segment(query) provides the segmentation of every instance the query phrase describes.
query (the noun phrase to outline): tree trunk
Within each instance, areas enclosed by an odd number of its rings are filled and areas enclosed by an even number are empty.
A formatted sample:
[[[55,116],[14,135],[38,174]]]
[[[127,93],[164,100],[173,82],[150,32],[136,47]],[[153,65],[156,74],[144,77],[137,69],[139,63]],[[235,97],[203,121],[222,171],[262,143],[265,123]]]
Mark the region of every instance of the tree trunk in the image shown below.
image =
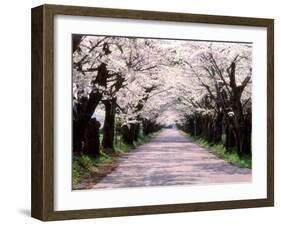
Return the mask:
[[[238,153],[240,157],[241,156],[250,150],[250,134],[247,130],[251,131],[251,128],[248,128],[249,125],[247,123],[243,113],[243,107],[241,103],[241,100],[242,94],[247,84],[250,80],[249,76],[246,77],[243,82],[239,85],[236,84],[235,75],[236,63],[232,62],[229,69],[228,73],[230,81],[229,82],[232,92],[231,94],[230,103],[231,108],[234,114],[233,118],[233,122],[232,122],[235,139],[235,145]]]
[[[139,137],[140,127],[140,123],[136,123],[135,125],[134,134],[134,141],[137,141]]]
[[[204,139],[209,140],[209,123],[210,123],[206,116],[203,116],[202,119],[203,123],[202,124],[203,128],[202,135]]]
[[[73,53],[78,49],[83,37],[83,35],[78,35],[76,34],[72,36],[72,51]]]
[[[207,141],[209,142],[213,142],[213,138],[214,134],[213,133],[214,123],[210,116],[207,116]]]
[[[241,117],[237,117],[236,124],[237,138],[237,144],[236,144],[239,156],[248,155],[252,154],[251,153],[251,126],[252,128],[251,121],[251,116],[238,115]]]
[[[133,129],[134,125],[135,124],[130,123],[124,124],[123,124],[121,128],[122,139],[124,143],[131,145],[133,145],[134,137],[134,132],[133,134],[134,127]]]
[[[81,120],[73,120],[73,152],[76,153],[81,153],[83,152],[84,144],[84,139],[85,133],[87,126],[87,121],[85,120],[79,119]]]
[[[213,131],[213,141],[214,143],[218,143],[221,142],[222,134],[222,120],[223,116],[221,112],[220,115],[219,113],[215,119]]]
[[[150,121],[146,119],[143,119],[142,124],[143,122],[143,133],[144,135],[148,135],[150,132]]]
[[[240,97],[238,97],[238,94],[234,95],[234,96],[232,108],[235,116],[234,117],[234,128],[236,140],[236,146],[239,156],[242,156],[243,152],[244,134],[244,130],[245,126],[243,113],[242,106],[240,99]]]
[[[103,96],[99,93],[91,93],[88,98],[85,97],[81,99],[81,101],[73,107],[73,151],[74,153],[78,153],[83,152],[83,150],[85,146],[85,132],[89,122],[90,121],[93,114],[102,97]]]
[[[94,118],[92,118],[89,122],[89,123],[85,131],[85,153],[92,156],[93,157],[97,158],[100,154],[100,150],[99,133],[100,123]]]
[[[197,115],[196,128],[197,136],[201,136],[202,132],[202,121],[201,117],[198,117]]]
[[[114,149],[114,132],[115,122],[116,104],[116,98],[114,98],[110,100],[106,100],[102,101],[105,107],[105,117],[103,129],[103,137],[102,144],[103,148],[108,149]]]
[[[230,122],[226,122],[225,129],[225,143],[224,147],[225,146],[227,150],[229,150],[234,147],[235,147],[235,139],[234,132],[232,126],[231,124],[230,126]]]
[[[243,149],[243,153],[247,155],[251,155],[251,139],[252,123],[251,114],[249,111],[248,114],[246,116],[245,120],[244,137]]]

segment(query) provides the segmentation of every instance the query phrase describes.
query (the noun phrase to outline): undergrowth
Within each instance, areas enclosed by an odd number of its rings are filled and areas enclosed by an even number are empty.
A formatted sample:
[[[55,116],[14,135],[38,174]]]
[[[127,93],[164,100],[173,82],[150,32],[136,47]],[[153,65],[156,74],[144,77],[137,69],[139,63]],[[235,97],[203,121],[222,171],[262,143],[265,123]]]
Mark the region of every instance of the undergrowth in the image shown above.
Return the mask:
[[[214,144],[209,142],[206,140],[200,137],[192,137],[188,134],[182,131],[181,132],[190,139],[193,139],[195,142],[196,143],[202,147],[206,148],[216,155],[218,157],[225,160],[230,163],[244,168],[252,168],[252,163],[251,156],[247,156],[245,155],[241,157],[240,157],[235,149],[232,149],[228,150],[224,147],[223,143]]]
[[[100,165],[106,163],[111,163],[114,161],[121,155],[129,152],[135,148],[147,142],[156,136],[161,132],[161,130],[157,132],[152,134],[146,135],[141,134],[138,139],[137,141],[136,141],[131,145],[124,143],[120,137],[114,142],[114,151],[110,152],[106,152],[102,150],[100,156],[96,158],[94,158],[88,155],[84,154],[79,154],[81,155],[75,154],[73,155],[72,170],[72,176],[73,180],[72,182],[73,186],[77,185],[78,184],[85,179],[90,177],[92,176],[100,170]]]

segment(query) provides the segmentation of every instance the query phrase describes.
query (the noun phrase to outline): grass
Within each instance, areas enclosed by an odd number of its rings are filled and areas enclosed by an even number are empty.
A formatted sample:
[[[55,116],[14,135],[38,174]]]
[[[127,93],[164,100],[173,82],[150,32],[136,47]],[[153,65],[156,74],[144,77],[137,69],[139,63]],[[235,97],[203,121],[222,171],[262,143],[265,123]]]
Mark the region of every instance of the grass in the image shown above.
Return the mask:
[[[72,169],[73,177],[72,175],[73,181],[73,186],[74,188],[85,179],[92,177],[98,173],[106,168],[108,170],[112,170],[116,161],[119,156],[129,152],[139,146],[147,142],[159,134],[162,130],[158,131],[158,132],[144,136],[142,133],[137,140],[131,145],[125,144],[119,136],[114,142],[114,147],[115,151],[111,153],[106,153],[101,150],[101,154],[98,158],[94,158],[90,156],[86,155],[74,155],[73,158]],[[100,139],[102,139],[102,135],[101,137]]]
[[[86,155],[74,155],[73,158],[72,168],[73,178],[73,184],[75,185],[79,183],[84,179],[90,177],[97,172],[98,172],[100,163],[110,163],[113,159],[113,157],[104,153],[101,153],[101,154],[98,158],[94,158],[90,156]]]
[[[234,165],[240,166],[240,167],[252,169],[252,165],[251,156],[244,156],[240,157],[237,153],[237,151],[233,149],[229,150],[226,149],[222,143],[216,144],[211,143],[200,137],[192,137],[188,134],[182,131],[180,132],[182,133],[189,138],[192,138],[195,142],[196,143],[202,147],[206,148],[216,155],[218,157],[225,160],[230,163]]]

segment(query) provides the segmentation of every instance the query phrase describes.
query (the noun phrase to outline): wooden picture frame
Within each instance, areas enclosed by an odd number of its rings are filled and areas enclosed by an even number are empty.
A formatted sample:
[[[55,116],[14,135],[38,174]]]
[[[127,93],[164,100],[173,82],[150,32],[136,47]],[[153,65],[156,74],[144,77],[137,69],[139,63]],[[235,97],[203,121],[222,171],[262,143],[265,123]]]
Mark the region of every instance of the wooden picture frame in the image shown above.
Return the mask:
[[[70,6],[50,5],[43,5],[32,9],[32,192],[31,213],[32,217],[45,221],[58,220],[90,218],[153,214],[173,213],[177,212],[198,211],[257,207],[274,206],[274,23],[273,19],[269,19],[238,17],[175,13],[131,10],[100,8]],[[81,209],[65,211],[54,211],[54,141],[53,137],[54,129],[54,34],[54,15],[62,15],[117,18],[162,21],[212,24],[223,25],[233,25],[263,27],[267,29],[267,198],[242,200],[190,203],[183,203],[162,205],[90,209]]]

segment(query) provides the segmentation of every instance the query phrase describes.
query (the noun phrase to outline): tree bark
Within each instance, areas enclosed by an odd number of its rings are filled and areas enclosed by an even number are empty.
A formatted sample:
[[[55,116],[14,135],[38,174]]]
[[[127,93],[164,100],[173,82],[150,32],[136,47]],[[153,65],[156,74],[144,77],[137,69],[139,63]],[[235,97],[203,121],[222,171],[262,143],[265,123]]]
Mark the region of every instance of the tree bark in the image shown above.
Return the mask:
[[[133,145],[134,137],[134,132],[133,134],[134,127],[133,129],[134,124],[132,123],[125,123],[127,124],[123,124],[121,128],[122,139],[124,143],[131,145]]]
[[[95,158],[99,156],[100,154],[100,150],[99,133],[100,123],[94,118],[92,118],[89,122],[89,123],[85,131],[85,153]]]
[[[83,35],[76,35],[78,34],[72,36],[72,51],[73,53],[78,49],[80,44],[83,37]]]
[[[252,138],[251,140],[252,128],[252,117],[251,110],[249,109],[246,115],[245,120],[245,125],[244,132],[245,138],[243,146],[243,153],[247,154],[245,155],[250,155],[252,154],[251,149],[251,144]]]
[[[214,143],[218,143],[221,142],[222,134],[222,120],[223,116],[222,113],[219,113],[215,119],[213,131],[213,141]]]
[[[140,127],[140,123],[136,123],[135,125],[134,134],[134,141],[137,141],[139,137]]]
[[[85,132],[89,122],[94,112],[102,97],[103,96],[99,93],[91,93],[88,98],[85,97],[81,99],[81,101],[75,105],[74,104],[73,111],[73,151],[74,153],[78,153],[83,152],[83,150],[85,146],[85,142],[84,140],[85,136]]]
[[[231,103],[231,107],[234,114],[233,122],[235,138],[236,138],[236,146],[239,156],[246,154],[245,151],[248,152],[250,148],[249,145],[250,144],[247,130],[251,130],[251,128],[245,128],[252,125],[248,124],[243,113],[243,107],[241,101],[241,97],[245,87],[250,80],[250,77],[246,77],[242,83],[241,85],[237,86],[235,79],[235,72],[236,64],[232,62],[229,73],[230,81],[230,85],[232,90]],[[247,134],[245,137],[245,129]]]
[[[233,129],[231,124],[229,123],[231,122],[226,122],[225,129],[225,137],[224,146],[225,146],[227,150],[229,150],[234,147],[235,147],[235,138]]]
[[[103,129],[103,137],[102,144],[103,148],[107,149],[111,149],[114,150],[114,134],[115,122],[116,104],[116,98],[114,98],[110,100],[106,100],[102,101],[105,107],[105,117]]]

